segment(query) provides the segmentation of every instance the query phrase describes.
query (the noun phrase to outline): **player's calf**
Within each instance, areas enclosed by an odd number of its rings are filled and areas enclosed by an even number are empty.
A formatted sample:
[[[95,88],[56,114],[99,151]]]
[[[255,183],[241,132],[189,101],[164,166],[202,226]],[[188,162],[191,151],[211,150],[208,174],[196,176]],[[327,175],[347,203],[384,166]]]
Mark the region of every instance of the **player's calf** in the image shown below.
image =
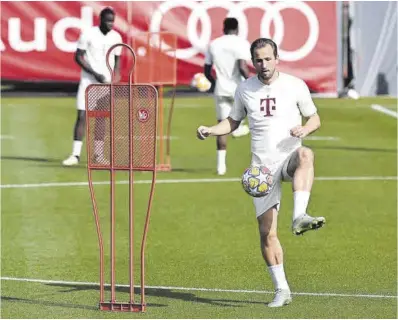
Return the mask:
[[[289,176],[293,177],[293,183],[292,187],[294,192],[309,192],[311,191],[314,178],[314,154],[311,149],[304,147],[300,147],[295,153],[289,162],[287,170]],[[300,213],[306,213],[305,212]]]
[[[295,166],[293,181],[293,195],[294,201],[292,230],[293,234],[298,235],[302,234],[307,231],[319,229],[324,225],[326,221],[324,217],[312,217],[307,214],[307,207],[309,202],[314,176],[314,154],[312,150],[306,147],[300,147],[296,152],[289,163],[288,169],[293,170]]]
[[[85,130],[85,111],[81,110],[78,110],[77,112],[77,116],[74,128],[74,141],[82,141],[84,136]]]

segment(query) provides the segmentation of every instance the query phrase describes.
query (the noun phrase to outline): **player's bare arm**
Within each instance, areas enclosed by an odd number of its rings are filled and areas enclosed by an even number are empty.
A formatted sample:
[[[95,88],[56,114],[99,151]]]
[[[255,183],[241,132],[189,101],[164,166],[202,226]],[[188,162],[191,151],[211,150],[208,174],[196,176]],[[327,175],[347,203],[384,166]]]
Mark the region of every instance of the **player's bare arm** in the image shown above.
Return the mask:
[[[94,76],[97,81],[101,83],[104,83],[105,79],[104,75],[99,74],[94,71],[90,65],[85,59],[84,57],[85,53],[85,50],[77,49],[76,53],[75,54],[75,60],[78,65],[85,71],[90,74]]]
[[[248,79],[250,75],[249,67],[248,66],[245,60],[239,59],[238,62],[239,70],[240,74],[245,78],[243,79]]]
[[[212,65],[210,64],[205,64],[204,67],[204,74],[207,79],[211,82],[212,86],[214,86],[215,80],[213,77],[211,73],[212,69]]]
[[[297,126],[293,128],[292,128],[290,132],[293,137],[303,138],[309,135],[317,130],[321,125],[320,117],[316,112],[315,114],[307,118],[306,117],[306,122],[304,126]]]
[[[202,140],[203,140],[210,136],[220,136],[228,134],[232,132],[238,128],[240,124],[240,121],[237,121],[229,117],[228,118],[223,120],[216,125],[211,127],[200,126],[197,130],[197,137]]]
[[[120,64],[120,56],[115,56],[114,72],[115,74],[115,82],[119,82],[121,78],[120,69],[121,69]]]

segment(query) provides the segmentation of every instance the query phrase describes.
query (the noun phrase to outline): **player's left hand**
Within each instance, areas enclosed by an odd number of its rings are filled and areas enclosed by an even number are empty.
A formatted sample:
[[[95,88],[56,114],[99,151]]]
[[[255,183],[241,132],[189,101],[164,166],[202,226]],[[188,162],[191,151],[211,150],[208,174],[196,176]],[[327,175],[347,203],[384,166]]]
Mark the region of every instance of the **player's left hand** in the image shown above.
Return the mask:
[[[210,128],[204,126],[200,126],[197,130],[197,138],[201,140],[205,140],[206,138],[210,136],[211,132]]]
[[[307,130],[303,126],[299,125],[291,129],[290,132],[291,136],[299,138],[303,138],[307,136],[308,134]]]

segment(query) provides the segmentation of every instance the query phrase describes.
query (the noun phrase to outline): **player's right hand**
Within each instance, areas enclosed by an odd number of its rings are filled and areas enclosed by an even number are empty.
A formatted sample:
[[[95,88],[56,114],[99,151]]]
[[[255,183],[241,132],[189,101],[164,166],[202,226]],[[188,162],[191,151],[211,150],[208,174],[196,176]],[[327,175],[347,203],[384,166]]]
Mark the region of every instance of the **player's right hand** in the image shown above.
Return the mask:
[[[94,76],[96,80],[100,83],[105,83],[105,79],[106,80],[104,75],[96,73]]]
[[[197,137],[201,140],[205,140],[209,135],[210,137],[211,131],[209,127],[201,126],[197,129]]]

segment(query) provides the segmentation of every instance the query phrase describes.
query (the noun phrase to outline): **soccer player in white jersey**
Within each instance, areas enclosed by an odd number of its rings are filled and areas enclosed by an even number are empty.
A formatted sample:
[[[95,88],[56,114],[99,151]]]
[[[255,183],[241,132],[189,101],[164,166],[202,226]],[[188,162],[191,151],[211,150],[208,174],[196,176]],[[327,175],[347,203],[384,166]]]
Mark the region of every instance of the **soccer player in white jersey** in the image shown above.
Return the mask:
[[[216,107],[216,117],[219,122],[227,118],[233,104],[233,98],[237,85],[243,80],[249,78],[249,70],[246,61],[250,60],[250,45],[248,41],[238,36],[239,29],[237,19],[231,17],[224,20],[224,35],[216,39],[211,42],[205,56],[204,74],[212,84],[215,81],[215,88],[214,92]],[[226,160],[227,136],[217,136],[217,171],[218,175],[224,175],[226,172]],[[242,123],[231,135],[237,137],[245,135],[249,133],[248,127]],[[214,64],[217,78],[216,81],[212,78],[211,71]]]
[[[75,61],[82,69],[80,82],[77,95],[77,118],[75,123],[74,130],[72,153],[67,159],[61,163],[65,166],[73,166],[79,163],[85,128],[85,92],[87,87],[92,84],[107,83],[111,82],[111,75],[106,64],[106,56],[108,49],[114,45],[122,42],[122,38],[120,34],[113,29],[115,18],[115,12],[111,7],[105,7],[100,14],[100,25],[83,31],[78,41],[77,48],[75,55]],[[94,131],[94,158],[97,162],[105,164],[109,161],[104,158],[104,145],[105,123],[101,119],[97,119],[96,124],[96,128]],[[110,63],[115,73],[115,80],[118,81],[120,77],[120,61],[121,47],[117,47],[112,52],[110,56]]]
[[[200,126],[197,131],[198,138],[203,139],[209,136],[216,136],[228,134],[237,128],[241,120],[247,115],[251,134],[252,165],[266,165],[274,175],[274,187],[270,194],[261,198],[253,198],[259,229],[262,253],[275,287],[276,294],[274,300],[267,306],[278,307],[291,303],[291,294],[285,275],[283,263],[283,251],[277,236],[277,220],[281,199],[281,181],[292,181],[294,204],[292,230],[296,236],[310,230],[320,228],[325,224],[325,217],[311,217],[306,212],[314,177],[314,155],[311,149],[302,146],[301,140],[316,130],[320,127],[320,119],[307,86],[302,79],[277,71],[278,57],[277,46],[271,39],[261,38],[252,43],[251,48],[252,61],[256,69],[257,75],[250,78],[240,84],[236,90],[234,105],[228,118],[216,125],[211,127]],[[302,116],[307,120],[302,126]]]

